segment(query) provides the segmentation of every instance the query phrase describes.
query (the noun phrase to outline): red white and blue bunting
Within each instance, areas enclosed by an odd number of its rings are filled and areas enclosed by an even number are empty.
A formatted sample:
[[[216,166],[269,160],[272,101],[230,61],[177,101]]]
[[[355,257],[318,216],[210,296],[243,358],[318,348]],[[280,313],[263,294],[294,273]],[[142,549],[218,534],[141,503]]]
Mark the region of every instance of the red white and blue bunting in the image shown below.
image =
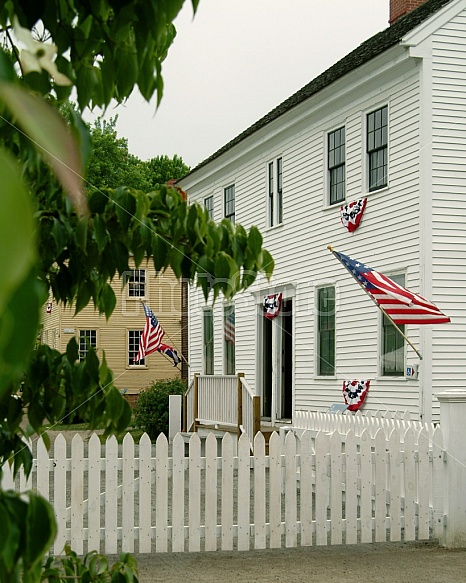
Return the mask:
[[[282,293],[275,294],[269,295],[265,297],[263,302],[263,306],[265,310],[265,314],[264,314],[266,318],[271,319],[275,318],[279,314],[281,306],[282,298]]]
[[[357,200],[340,207],[341,221],[343,225],[347,228],[349,232],[354,232],[358,227],[362,218],[367,202],[367,198],[361,198]]]
[[[348,406],[348,411],[355,411],[359,409],[362,405],[366,397],[368,390],[369,390],[370,380],[352,380],[348,381],[343,381],[343,389],[342,389],[345,402]]]

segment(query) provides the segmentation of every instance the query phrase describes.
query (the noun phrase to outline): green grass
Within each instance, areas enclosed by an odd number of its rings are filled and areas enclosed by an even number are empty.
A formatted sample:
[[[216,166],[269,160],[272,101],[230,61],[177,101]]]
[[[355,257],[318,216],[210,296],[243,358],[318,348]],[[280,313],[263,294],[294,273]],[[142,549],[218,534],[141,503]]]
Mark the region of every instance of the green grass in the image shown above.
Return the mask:
[[[47,426],[47,430],[54,431],[65,432],[72,431],[70,432],[83,431],[89,431],[89,426],[85,423],[77,423],[75,424],[58,424],[51,426]],[[140,429],[133,426],[134,425],[129,425],[125,431],[121,435],[117,436],[118,443],[122,443],[124,437],[126,433],[130,433],[137,444],[144,432]],[[99,439],[104,443],[106,439],[99,435]],[[100,428],[96,428],[90,431],[98,430]]]

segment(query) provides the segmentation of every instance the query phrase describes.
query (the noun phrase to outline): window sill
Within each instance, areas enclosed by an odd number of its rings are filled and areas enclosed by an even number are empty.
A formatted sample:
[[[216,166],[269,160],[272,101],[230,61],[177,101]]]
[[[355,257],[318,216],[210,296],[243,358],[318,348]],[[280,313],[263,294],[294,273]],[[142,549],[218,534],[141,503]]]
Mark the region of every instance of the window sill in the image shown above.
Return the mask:
[[[126,368],[126,370],[144,370],[148,369],[148,366],[146,365],[128,365],[124,368]]]
[[[267,226],[264,230],[264,232],[272,232],[279,229],[284,227],[284,222],[283,222],[276,225],[271,226]]]
[[[338,380],[337,376],[325,375],[317,375],[313,377],[313,380],[318,381],[326,380],[330,380],[333,382],[337,380]]]
[[[410,380],[418,380],[414,378],[409,378],[403,375],[401,376],[377,375],[379,376],[374,377],[373,381],[374,380],[378,382],[387,382],[402,381],[404,382]]]
[[[327,211],[333,209],[340,209],[340,207],[344,205],[359,199],[359,198],[370,197],[379,193],[384,193],[389,190],[390,186],[388,183],[388,185],[376,190],[366,192],[356,196],[349,198],[345,198],[345,200],[331,205],[325,202],[323,203],[322,210]]]

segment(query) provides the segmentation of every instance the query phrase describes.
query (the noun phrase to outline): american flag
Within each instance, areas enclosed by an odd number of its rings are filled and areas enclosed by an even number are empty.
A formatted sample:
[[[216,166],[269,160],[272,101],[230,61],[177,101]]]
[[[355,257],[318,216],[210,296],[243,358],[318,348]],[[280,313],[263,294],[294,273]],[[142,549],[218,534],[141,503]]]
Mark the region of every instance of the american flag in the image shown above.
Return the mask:
[[[162,354],[166,354],[165,355],[173,360],[175,368],[181,361],[181,360],[176,350],[168,345],[161,343],[157,350]]]
[[[160,347],[162,339],[165,333],[161,327],[156,317],[150,308],[143,303],[146,319],[145,326],[140,338],[139,349],[137,355],[134,359],[134,362],[137,362],[158,349]]]
[[[357,261],[343,254],[331,249],[333,253],[360,284],[365,290],[396,324],[438,324],[450,322],[450,318],[445,315],[431,302],[399,285],[388,277]]]
[[[228,315],[226,315],[224,325],[224,336],[226,341],[234,345],[235,343],[235,313],[234,308],[230,308]]]

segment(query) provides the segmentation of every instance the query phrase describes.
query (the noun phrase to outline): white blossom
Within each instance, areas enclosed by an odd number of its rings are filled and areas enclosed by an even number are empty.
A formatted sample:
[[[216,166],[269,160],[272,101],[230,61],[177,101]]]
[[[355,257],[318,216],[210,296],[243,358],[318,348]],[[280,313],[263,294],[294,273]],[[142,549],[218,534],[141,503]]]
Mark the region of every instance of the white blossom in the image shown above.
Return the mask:
[[[55,59],[57,54],[57,49],[56,45],[35,40],[29,30],[21,26],[16,16],[14,18],[13,27],[16,39],[26,47],[21,50],[19,58],[24,75],[34,71],[39,73],[43,70],[47,71],[57,85],[70,85],[71,81],[67,76],[59,72],[55,63]]]

